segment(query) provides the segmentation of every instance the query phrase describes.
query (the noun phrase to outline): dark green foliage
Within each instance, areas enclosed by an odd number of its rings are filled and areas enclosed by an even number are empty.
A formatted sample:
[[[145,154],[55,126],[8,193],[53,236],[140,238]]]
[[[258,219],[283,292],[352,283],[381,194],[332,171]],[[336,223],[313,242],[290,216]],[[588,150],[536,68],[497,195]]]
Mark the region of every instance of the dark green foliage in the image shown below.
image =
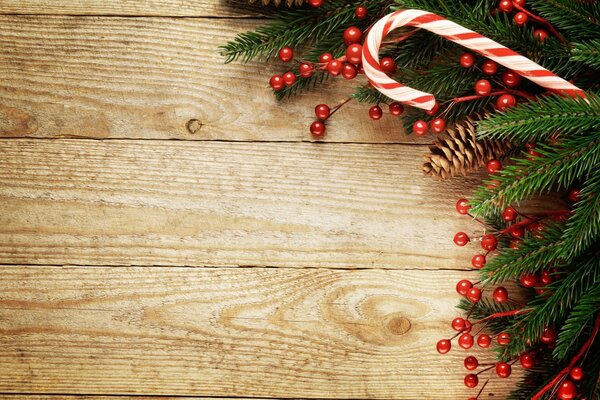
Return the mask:
[[[571,59],[574,61],[579,61],[583,63],[592,68],[600,69],[600,40],[590,40],[585,42],[577,43],[573,43],[572,55]]]

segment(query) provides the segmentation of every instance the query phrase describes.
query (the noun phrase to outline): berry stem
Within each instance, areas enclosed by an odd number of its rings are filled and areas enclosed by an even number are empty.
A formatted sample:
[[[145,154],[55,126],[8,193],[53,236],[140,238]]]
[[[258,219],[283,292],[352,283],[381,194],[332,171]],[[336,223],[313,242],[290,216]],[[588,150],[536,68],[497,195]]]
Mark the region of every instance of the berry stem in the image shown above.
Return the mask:
[[[488,378],[484,384],[483,384],[476,397],[476,399],[480,399],[479,398],[481,395],[483,391],[489,382],[489,380]]]
[[[531,309],[517,309],[513,310],[501,312],[500,312],[492,314],[484,318],[477,322],[482,322],[487,321],[491,319],[499,318],[518,315],[525,314],[531,311]]]
[[[556,38],[563,44],[563,38],[556,30],[549,21],[532,13],[520,5],[516,1],[512,1],[513,6],[518,10],[524,13],[529,17],[543,25],[545,25]]]
[[[505,90],[495,91],[485,95],[473,95],[454,98],[449,102],[457,103],[475,100],[486,97],[499,96],[505,94],[511,94],[531,100],[535,100],[535,97],[525,92],[519,90],[509,89],[503,89]]]
[[[339,104],[332,109],[329,115],[326,120],[328,119],[346,104],[352,100],[353,98],[354,97],[349,97]]]
[[[562,370],[547,384],[538,392],[532,397],[532,400],[539,400],[545,393],[556,385],[561,379],[565,375],[577,364],[582,356],[586,353],[593,343],[597,334],[600,329],[600,312],[596,317],[596,318],[592,332],[590,336],[577,353],[566,367]]]
[[[476,375],[478,375],[487,371],[495,367],[495,363],[491,365],[492,366],[487,367],[480,371],[475,374]]]

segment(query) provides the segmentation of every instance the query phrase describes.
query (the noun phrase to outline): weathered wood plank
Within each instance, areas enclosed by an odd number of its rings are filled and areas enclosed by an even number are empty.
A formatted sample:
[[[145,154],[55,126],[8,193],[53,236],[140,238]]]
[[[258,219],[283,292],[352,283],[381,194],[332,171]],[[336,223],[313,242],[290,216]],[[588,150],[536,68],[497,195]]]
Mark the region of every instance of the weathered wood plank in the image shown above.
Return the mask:
[[[478,230],[478,226],[457,215],[453,209],[456,199],[470,192],[477,177],[442,184],[423,176],[418,167],[422,146],[390,145],[149,141],[126,141],[3,139],[0,145],[0,263],[20,264],[155,265],[236,265],[305,267],[467,268],[471,253],[452,244],[452,235],[459,230]]]
[[[314,106],[322,102],[335,104],[352,94],[352,85],[341,78],[326,91],[318,91],[280,104],[276,103],[268,86],[268,79],[274,71],[260,64],[243,65],[236,63],[225,65],[216,48],[241,31],[258,26],[256,21],[233,20],[188,19],[10,16],[0,16],[0,136],[19,137],[72,137],[260,141],[312,141],[308,128],[314,117]],[[324,140],[339,142],[431,142],[431,137],[417,139],[405,136],[398,120],[389,116],[375,122],[367,117],[368,105],[351,103],[334,116]]]
[[[464,398],[471,392],[462,385],[464,351],[456,350],[445,356],[437,355],[434,344],[440,337],[452,334],[448,322],[455,313],[454,281],[461,276],[476,277],[473,273],[445,271],[409,271],[230,268],[201,269],[187,268],[114,268],[4,267],[0,284],[0,392],[132,394],[345,398],[451,399]],[[508,386],[505,380],[494,379],[490,387],[496,395],[503,396]],[[469,351],[484,360],[489,359],[477,349]]]
[[[25,14],[48,15],[100,15],[133,16],[212,17],[241,17],[258,16],[264,14],[264,8],[256,5],[250,5],[248,1],[240,0],[124,0],[109,2],[98,0],[1,0],[0,5],[0,14]]]

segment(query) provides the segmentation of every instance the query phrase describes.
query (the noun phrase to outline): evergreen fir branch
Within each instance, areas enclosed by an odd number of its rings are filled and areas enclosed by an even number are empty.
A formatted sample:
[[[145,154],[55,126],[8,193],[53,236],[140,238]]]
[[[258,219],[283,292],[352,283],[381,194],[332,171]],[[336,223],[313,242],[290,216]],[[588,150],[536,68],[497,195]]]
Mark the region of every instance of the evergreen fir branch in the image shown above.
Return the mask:
[[[543,354],[541,359],[533,368],[528,370],[526,374],[517,385],[515,389],[511,393],[508,398],[508,400],[531,400],[534,394],[538,392],[543,387],[553,379],[563,366],[557,362],[548,354]],[[544,400],[548,400],[552,398],[551,393],[547,393],[540,399]]]
[[[597,40],[592,40],[586,41],[579,43],[573,43],[572,54],[571,60],[581,62],[593,68],[600,69],[600,40],[596,39]]]
[[[442,51],[453,47],[454,43],[434,34],[424,30],[420,30],[402,42],[395,46],[385,47],[382,50],[382,55],[393,57],[400,68],[417,68],[424,67],[430,64]]]
[[[528,303],[527,308],[530,312],[516,316],[514,324],[508,331],[512,339],[509,344],[502,348],[502,359],[510,359],[524,352],[529,347],[527,343],[537,343],[545,327],[554,326],[565,319],[573,307],[600,283],[600,260],[596,258],[587,256],[574,262],[567,267],[563,266],[559,270],[569,270],[569,273],[553,282],[546,287],[550,295],[546,297],[545,295],[538,296]]]
[[[536,273],[551,265],[558,267],[562,266],[556,258],[556,254],[565,242],[561,239],[562,233],[562,225],[558,224],[552,224],[545,227],[543,235],[538,237],[532,235],[526,238],[522,241],[517,249],[507,249],[488,261],[482,270],[482,276],[484,276],[486,284],[498,283],[513,279],[518,279],[523,273]]]
[[[578,179],[587,173],[596,170],[600,160],[600,135],[595,132],[587,132],[578,136],[566,137],[561,140],[560,145],[554,146],[542,144],[535,149],[542,155],[534,157],[527,157],[514,160],[515,164],[504,168],[500,173],[494,175],[493,181],[487,181],[485,185],[477,189],[471,202],[472,206],[471,211],[473,215],[483,216],[497,212],[503,206],[514,204],[540,194],[548,192],[551,188],[558,190],[569,187]]]
[[[253,31],[245,32],[237,35],[235,39],[220,47],[221,53],[226,59],[226,63],[239,60],[245,63],[257,58],[267,61],[277,53],[279,49],[287,45],[291,45],[300,48],[313,45],[327,39],[333,35],[338,36],[351,22],[360,28],[365,28],[372,22],[373,17],[357,21],[354,15],[354,9],[361,1],[355,0],[350,2],[342,0],[329,0],[319,8],[305,7],[282,9],[275,18]],[[376,16],[382,14],[384,9],[390,6],[392,0],[378,0],[367,3],[369,15]]]
[[[373,87],[369,85],[361,85],[356,87],[355,88],[352,97],[360,102],[373,104],[377,104],[381,103],[388,104],[394,101],[394,100],[386,96]]]
[[[328,73],[320,71],[316,71],[313,75],[308,78],[297,79],[292,85],[286,86],[280,90],[273,90],[276,99],[279,101],[292,96],[298,93],[309,90],[328,81],[332,77]]]
[[[567,222],[562,237],[562,241],[568,245],[563,246],[557,256],[567,259],[571,259],[578,256],[600,239],[600,173],[595,171],[585,183],[580,195],[581,199],[575,206],[572,213]],[[600,248],[600,243],[597,243],[597,247]]]
[[[493,314],[511,310],[506,305],[488,300],[484,298],[476,303],[472,303],[463,297],[457,306],[457,307],[467,313],[471,312],[471,318],[475,320],[480,320]],[[508,329],[514,317],[501,317],[499,318],[495,318],[487,321],[486,325],[486,329],[492,333],[497,334]],[[478,330],[480,327],[474,328],[473,329]]]
[[[581,38],[596,37],[599,30],[600,32],[600,21],[595,17],[600,11],[600,6],[596,1],[589,4],[571,0],[531,0],[527,2],[530,7],[555,26],[562,30],[566,31],[571,38]]]
[[[540,97],[538,101],[522,103],[509,109],[503,113],[490,114],[487,118],[478,123],[478,137],[493,139],[507,139],[517,143],[525,143],[543,140],[558,132],[562,135],[576,135],[582,132],[593,130],[600,131],[600,96],[591,93],[586,99],[568,97],[556,95]]]
[[[558,360],[564,360],[573,352],[573,348],[580,347],[576,344],[584,342],[580,337],[587,327],[591,325],[596,317],[596,313],[600,310],[600,281],[596,275],[596,280],[583,295],[576,304],[563,324],[558,336],[556,347],[553,351],[553,357]],[[597,263],[595,268],[600,269],[600,265]]]

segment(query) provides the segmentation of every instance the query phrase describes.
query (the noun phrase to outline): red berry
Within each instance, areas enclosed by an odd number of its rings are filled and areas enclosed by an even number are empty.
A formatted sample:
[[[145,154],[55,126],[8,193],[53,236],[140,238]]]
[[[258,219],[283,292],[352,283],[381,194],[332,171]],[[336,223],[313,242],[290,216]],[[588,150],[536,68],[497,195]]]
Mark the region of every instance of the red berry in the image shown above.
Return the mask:
[[[283,88],[285,84],[284,85],[283,77],[280,75],[273,75],[270,79],[269,83],[272,88],[272,89],[277,91],[282,89]]]
[[[533,368],[535,365],[535,360],[533,356],[529,353],[522,353],[520,357],[520,364],[524,367],[522,368],[528,369]]]
[[[472,207],[468,204],[468,200],[464,198],[460,198],[456,203],[455,207],[457,211],[459,214],[464,215],[468,214],[469,210]]]
[[[498,376],[502,378],[506,378],[510,376],[511,372],[511,365],[507,363],[503,362],[501,362],[496,364],[496,372]]]
[[[320,55],[319,60],[320,63],[325,64],[334,59],[331,53],[324,53]]]
[[[482,65],[482,72],[487,75],[496,75],[498,66],[496,62],[490,60],[486,60]]]
[[[290,70],[283,75],[283,81],[287,87],[288,86],[293,85],[296,79],[296,75],[292,72]]]
[[[548,38],[549,34],[544,30],[542,29],[538,29],[533,32],[535,38],[536,38],[541,41],[539,42],[543,42]]]
[[[496,302],[503,303],[507,301],[508,299],[508,292],[506,288],[502,287],[498,287],[494,290],[493,295],[493,297]]]
[[[519,249],[522,243],[522,240],[518,240],[514,239],[509,242],[509,248],[514,250]]]
[[[413,125],[412,129],[414,134],[420,136],[426,135],[428,131],[428,126],[426,122],[421,120],[417,120]]]
[[[524,228],[521,226],[512,226],[508,228],[508,232],[512,237],[517,238],[522,238],[524,235]]]
[[[495,250],[497,247],[498,241],[496,237],[494,235],[490,234],[486,234],[482,236],[481,242],[481,246],[484,250],[491,251]]]
[[[511,222],[509,221],[513,221],[517,218],[518,214],[517,210],[511,206],[510,206],[506,208],[505,208],[502,213],[502,218],[506,221]]]
[[[299,75],[305,78],[307,78],[313,75],[314,71],[314,67],[310,64],[302,63],[299,67]]]
[[[492,89],[492,86],[488,79],[479,79],[475,84],[474,89],[476,94],[482,96],[486,96],[490,94]]]
[[[496,108],[500,111],[504,111],[507,109],[516,105],[516,101],[515,97],[509,94],[504,94],[499,97],[498,98],[496,102]]]
[[[389,104],[389,110],[390,114],[394,116],[398,116],[402,114],[404,112],[404,108],[402,104],[398,102],[393,102]]]
[[[475,388],[478,384],[478,376],[474,374],[469,374],[465,376],[464,381],[465,386],[469,387],[470,388]]]
[[[528,20],[528,17],[526,13],[524,12],[519,12],[515,14],[513,18],[514,21],[517,26],[522,26],[526,24]]]
[[[463,330],[464,333],[470,333],[471,329],[472,329],[472,325],[470,321],[469,320],[465,320],[465,328]]]
[[[552,282],[553,282],[553,278],[550,272],[548,271],[542,271],[540,278],[541,282],[545,285],[547,285]]]
[[[504,332],[502,332],[498,334],[497,340],[498,344],[503,345],[507,345],[510,341],[510,335]]]
[[[537,286],[538,283],[536,275],[531,273],[526,273],[522,275],[521,274],[520,281],[521,285],[525,287],[530,288]]]
[[[500,161],[493,159],[494,160],[489,160],[486,164],[486,169],[488,173],[492,174],[502,169],[502,165]]]
[[[436,100],[436,102],[434,104],[433,108],[430,110],[425,111],[426,114],[430,116],[433,116],[437,114],[439,110],[440,107]]]
[[[287,46],[282,48],[278,51],[278,56],[280,60],[284,62],[288,62],[292,60],[294,55],[292,48],[291,48]]]
[[[545,328],[540,337],[540,341],[543,343],[548,344],[552,344],[556,341],[557,337],[556,331],[551,327],[546,327],[548,328]]]
[[[320,120],[326,120],[330,115],[330,108],[328,105],[324,104],[320,104],[315,107],[315,113],[316,117]]]
[[[468,290],[467,295],[466,294],[467,299],[473,303],[480,301],[481,297],[481,290],[475,287],[472,287],[472,288]]]
[[[345,53],[346,55],[347,61],[353,64],[360,64],[362,61],[362,45],[358,44],[359,43],[355,43],[348,46]]]
[[[323,0],[308,0],[309,5],[316,8],[321,7],[323,3]]]
[[[368,12],[367,8],[361,5],[360,5],[355,8],[355,16],[360,19],[362,19],[366,17]]]
[[[394,59],[390,57],[383,57],[379,62],[381,69],[385,72],[389,74],[394,74],[397,70],[397,65]]]
[[[461,280],[457,283],[456,288],[457,293],[463,296],[466,296],[468,292],[473,286],[473,284],[468,280],[463,280],[465,279]]]
[[[572,203],[576,203],[580,201],[581,199],[581,190],[579,189],[572,189],[571,191],[570,189],[569,196],[568,194],[569,199]]]
[[[480,269],[484,267],[486,263],[486,259],[485,255],[481,254],[477,254],[473,256],[471,261],[474,268]]]
[[[583,378],[584,374],[582,368],[578,367],[575,367],[571,369],[570,373],[570,377],[575,381],[579,381]]]
[[[310,129],[310,131],[312,135],[319,137],[319,136],[323,136],[325,133],[325,125],[323,122],[319,121],[315,121],[311,124]]]
[[[469,239],[468,235],[464,232],[457,232],[455,235],[453,240],[456,245],[461,247],[466,245],[469,241]]]
[[[458,342],[460,346],[464,349],[468,349],[472,347],[474,342],[473,336],[468,333],[463,333],[463,334],[459,336]]]
[[[513,11],[513,5],[511,0],[501,0],[499,4],[499,8],[501,11],[509,13]]]
[[[464,360],[464,365],[467,370],[474,370],[479,366],[477,358],[473,356],[467,356]]]
[[[465,328],[465,320],[461,317],[457,317],[453,319],[451,325],[453,329],[460,332],[461,331]]]
[[[357,75],[357,68],[352,64],[346,63],[343,65],[342,72],[342,76],[346,79],[350,80],[355,78]]]
[[[460,64],[463,68],[469,68],[473,66],[475,62],[475,59],[473,55],[469,53],[464,53],[460,56],[459,60]]]
[[[477,343],[480,348],[487,348],[489,347],[491,343],[491,339],[489,335],[485,334],[480,334],[477,339]]]
[[[505,86],[512,88],[516,87],[520,84],[522,79],[520,75],[511,70],[508,70],[502,73],[502,80]]]
[[[575,384],[571,381],[569,380],[565,380],[559,387],[557,394],[558,398],[562,400],[571,400],[576,398],[577,392]]]
[[[343,63],[338,60],[334,59],[334,60],[329,61],[326,68],[329,73],[333,76],[338,76],[340,73],[342,68],[342,64]]]
[[[444,119],[440,118],[436,118],[430,122],[430,126],[432,131],[437,134],[439,134],[445,131],[446,127],[446,123]]]
[[[444,339],[443,339],[437,342],[437,349],[438,353],[443,354],[445,354],[449,352],[451,348],[451,344],[450,340]]]
[[[369,110],[369,117],[374,120],[378,120],[382,118],[383,112],[380,106],[375,105],[377,106],[372,106]]]
[[[347,46],[354,43],[358,43],[361,41],[362,37],[362,31],[357,27],[352,26],[346,29],[343,34],[343,39],[346,45]]]

